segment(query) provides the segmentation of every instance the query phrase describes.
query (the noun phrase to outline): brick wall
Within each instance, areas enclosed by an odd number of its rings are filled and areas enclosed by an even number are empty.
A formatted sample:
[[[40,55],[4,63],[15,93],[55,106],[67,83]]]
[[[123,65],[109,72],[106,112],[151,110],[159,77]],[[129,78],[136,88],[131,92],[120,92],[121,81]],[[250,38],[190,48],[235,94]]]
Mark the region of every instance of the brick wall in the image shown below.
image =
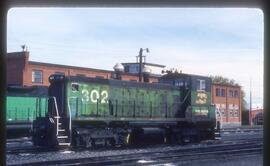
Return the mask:
[[[256,120],[257,122],[256,118],[258,118],[257,115],[258,117],[261,113],[263,116],[263,109],[253,109],[251,112],[251,124],[256,125]]]
[[[241,123],[241,113],[242,115],[241,108],[241,88],[238,86],[231,86],[225,85],[213,84],[212,87],[212,101],[213,103],[223,116],[222,117],[222,123],[229,125],[231,124],[233,125],[237,124],[240,125]],[[225,94],[223,95],[225,96],[217,96],[217,92],[215,91],[218,89],[224,89]],[[233,90],[233,92],[237,91],[237,96],[230,96],[230,94]],[[221,121],[221,117],[218,116],[217,120]],[[222,113],[223,111],[224,113],[224,114]]]
[[[43,85],[48,86],[49,84],[48,78],[51,74],[55,74],[56,72],[60,72],[68,76],[84,75],[86,77],[95,77],[110,78],[111,76],[111,72],[109,71],[105,71],[99,70],[101,71],[95,70],[91,70],[91,69],[67,66],[55,65],[42,63],[34,62],[29,62],[27,73],[25,77],[26,77],[24,84],[25,85],[31,86],[32,85]],[[32,73],[35,69],[36,70],[42,71],[43,75],[43,79],[42,83],[38,83],[32,82]]]
[[[29,52],[17,52],[13,53],[8,53],[6,58],[7,66],[7,76],[6,81],[7,79],[7,85],[23,85],[24,80],[25,72],[27,69],[29,56]]]
[[[16,52],[14,53],[8,53],[7,58],[7,72],[8,70],[7,77],[7,83],[10,85],[30,86],[37,85],[49,86],[48,78],[51,74],[55,74],[57,72],[63,73],[67,76],[71,76],[82,75],[86,77],[99,77],[103,78],[108,79],[112,78],[114,71],[107,70],[103,70],[88,68],[71,66],[54,64],[35,62],[29,61],[29,52]],[[138,75],[134,74],[126,73],[122,73],[122,80],[129,81],[138,81]],[[42,71],[42,82],[38,82],[32,81],[32,71]],[[149,81],[150,83],[155,82],[159,82],[157,77],[150,76]]]

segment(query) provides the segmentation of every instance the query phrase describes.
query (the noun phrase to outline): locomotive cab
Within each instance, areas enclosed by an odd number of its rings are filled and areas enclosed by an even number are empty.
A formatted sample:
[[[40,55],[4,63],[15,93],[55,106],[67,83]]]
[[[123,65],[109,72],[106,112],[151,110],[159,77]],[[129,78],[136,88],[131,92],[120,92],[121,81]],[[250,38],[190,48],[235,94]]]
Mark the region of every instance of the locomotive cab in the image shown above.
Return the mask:
[[[193,75],[181,73],[169,73],[161,77],[160,82],[173,85],[179,87],[183,95],[181,95],[181,107],[180,105],[181,110],[181,114],[180,116],[184,117],[195,124],[200,128],[208,130],[212,134],[214,129],[216,126],[215,107],[212,103],[211,94],[211,84],[212,82],[210,77],[208,77],[197,75]],[[201,133],[206,133],[205,131]]]
[[[215,119],[215,115],[214,106],[211,102],[211,78],[203,76],[186,74],[180,73],[172,73],[161,76],[160,83],[170,84],[179,87],[183,95],[181,95],[181,116],[188,118],[189,118],[193,121],[200,121],[204,120]]]

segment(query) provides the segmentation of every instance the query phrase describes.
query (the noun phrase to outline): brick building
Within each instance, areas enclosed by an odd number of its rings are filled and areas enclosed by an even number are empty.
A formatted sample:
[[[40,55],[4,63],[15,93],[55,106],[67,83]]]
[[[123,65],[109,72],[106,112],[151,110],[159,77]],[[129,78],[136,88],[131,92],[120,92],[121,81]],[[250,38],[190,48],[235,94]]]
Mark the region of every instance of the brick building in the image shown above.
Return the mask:
[[[55,73],[62,74],[69,76],[74,76],[97,77],[111,79],[117,78],[116,77],[117,72],[113,70],[105,70],[89,68],[64,65],[29,61],[29,52],[25,51],[21,52],[15,52],[7,54],[7,85],[26,86],[41,85],[45,86],[49,86],[48,78],[50,75]],[[218,112],[217,119],[222,122],[222,126],[226,126],[241,125],[241,90],[239,86],[232,86],[216,84],[212,84],[212,103],[215,104],[216,108]],[[124,72],[121,73],[121,79],[128,81],[139,81],[138,71],[139,63],[122,63]],[[157,82],[160,76],[159,74],[165,66],[161,65],[154,64],[148,63],[144,63],[142,67],[146,67],[152,71],[149,76],[149,82]]]
[[[62,74],[69,76],[74,76],[97,77],[110,79],[115,77],[116,72],[112,70],[105,70],[89,68],[72,66],[63,65],[47,63],[43,63],[39,62],[29,61],[29,52],[25,51],[19,52],[8,53],[6,58],[7,58],[7,85],[26,86],[41,85],[45,86],[49,86],[48,78],[50,75],[55,73]],[[123,72],[121,75],[121,80],[132,81],[139,81],[138,74],[134,73]],[[149,82],[157,82],[160,75],[152,74],[150,72],[149,78]]]
[[[257,109],[252,109],[251,114],[251,125],[262,125],[263,123],[263,109],[255,108]]]
[[[240,86],[236,86],[217,84],[212,84],[212,103],[215,104],[217,112],[217,120],[221,122],[222,127],[236,126],[240,126],[241,124],[241,88]]]

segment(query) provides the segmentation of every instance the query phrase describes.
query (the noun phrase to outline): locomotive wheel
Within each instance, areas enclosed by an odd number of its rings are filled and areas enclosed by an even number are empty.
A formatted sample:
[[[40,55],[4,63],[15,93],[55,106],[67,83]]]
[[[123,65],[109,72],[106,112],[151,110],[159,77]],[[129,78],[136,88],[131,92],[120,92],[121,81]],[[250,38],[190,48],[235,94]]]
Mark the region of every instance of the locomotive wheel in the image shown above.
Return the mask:
[[[114,138],[110,138],[109,140],[109,144],[114,147],[115,146],[115,142],[116,142]]]
[[[90,136],[84,136],[84,143],[86,148],[88,148],[92,147],[92,140]]]
[[[95,144],[95,139],[91,139],[91,144],[90,142],[91,146],[92,147],[93,147],[97,144]]]
[[[82,137],[80,135],[76,135],[75,139],[74,140],[74,145],[77,147],[83,146],[83,142],[84,142]]]
[[[177,139],[176,134],[173,134],[173,133],[167,137],[167,142],[170,144],[177,144]]]
[[[199,143],[200,141],[200,135],[199,134],[194,136],[194,141],[195,143]]]

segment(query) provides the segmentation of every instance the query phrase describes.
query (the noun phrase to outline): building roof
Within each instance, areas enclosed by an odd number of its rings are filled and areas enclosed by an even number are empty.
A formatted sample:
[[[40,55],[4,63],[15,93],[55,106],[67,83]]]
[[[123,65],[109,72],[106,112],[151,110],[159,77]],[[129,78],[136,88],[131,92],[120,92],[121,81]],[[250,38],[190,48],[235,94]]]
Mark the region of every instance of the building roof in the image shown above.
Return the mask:
[[[164,68],[167,66],[164,65],[157,64],[149,63],[144,63],[144,62],[141,64],[152,66]],[[139,62],[134,62],[136,63],[132,62],[130,63],[120,63],[123,65],[128,65],[135,64],[139,64]]]
[[[223,86],[230,87],[234,87],[241,88],[241,86],[239,85],[234,85],[222,83],[212,83],[212,85]]]
[[[49,63],[37,62],[33,61],[29,61],[29,64],[36,65],[40,65],[52,67],[58,67],[63,68],[76,69],[81,70],[94,71],[108,73],[114,73],[114,71],[112,70],[110,70],[97,69],[93,68],[81,67],[66,65],[55,64]],[[135,73],[128,73],[124,72],[123,74],[125,75],[129,75],[134,76],[139,75]],[[151,77],[157,78],[161,76],[162,75],[150,74],[150,78]]]
[[[191,74],[185,73],[179,72],[181,73],[169,73],[165,74],[162,76],[163,78],[172,79],[176,78],[180,76],[189,77],[202,77],[209,78],[211,77],[201,75]]]
[[[29,64],[38,65],[48,66],[53,67],[68,68],[72,69],[87,70],[102,72],[112,73],[113,71],[108,70],[98,69],[83,67],[74,66],[66,65],[55,64],[49,63],[37,62],[33,61],[29,61]]]

